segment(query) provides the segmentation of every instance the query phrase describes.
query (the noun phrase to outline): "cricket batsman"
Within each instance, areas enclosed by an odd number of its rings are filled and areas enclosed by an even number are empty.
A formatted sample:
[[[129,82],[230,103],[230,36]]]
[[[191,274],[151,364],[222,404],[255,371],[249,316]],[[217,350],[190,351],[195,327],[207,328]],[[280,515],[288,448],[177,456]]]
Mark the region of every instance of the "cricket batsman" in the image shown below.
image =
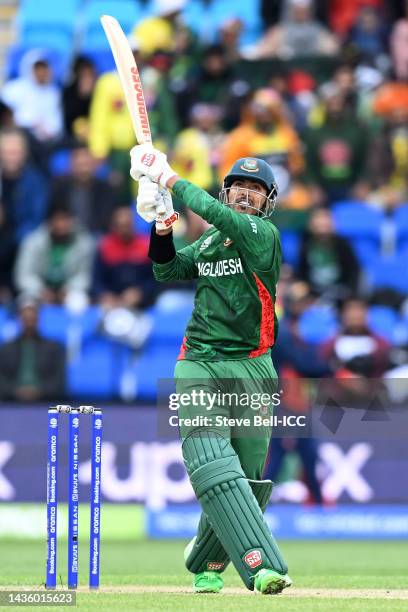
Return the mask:
[[[278,230],[270,221],[277,197],[277,187],[271,167],[264,160],[253,158],[238,159],[224,179],[219,200],[175,174],[167,161],[166,155],[142,143],[131,150],[131,177],[140,183],[136,211],[148,222],[155,221],[151,233],[149,253],[156,279],[161,282],[197,279],[195,304],[175,369],[176,390],[187,394],[202,389],[216,398],[220,391],[254,390],[276,390],[277,380],[270,353],[277,331],[277,321],[274,310],[275,292],[280,270],[281,250]],[[193,586],[196,592],[219,592],[223,586],[222,573],[231,560],[248,589],[274,595],[291,585],[286,563],[263,517],[272,489],[272,482],[261,480],[271,433],[271,427],[260,425],[240,429],[231,418],[240,407],[219,402],[204,410],[208,418],[193,427],[186,419],[196,411],[196,406],[179,406],[178,412],[184,462],[193,488],[202,508],[198,532],[185,550],[186,568],[194,574]],[[178,216],[173,207],[170,190],[188,207],[212,225],[196,242],[176,252],[173,242],[172,227]],[[264,414],[272,410],[272,405],[260,406]],[[214,417],[220,417],[221,424],[214,426]]]

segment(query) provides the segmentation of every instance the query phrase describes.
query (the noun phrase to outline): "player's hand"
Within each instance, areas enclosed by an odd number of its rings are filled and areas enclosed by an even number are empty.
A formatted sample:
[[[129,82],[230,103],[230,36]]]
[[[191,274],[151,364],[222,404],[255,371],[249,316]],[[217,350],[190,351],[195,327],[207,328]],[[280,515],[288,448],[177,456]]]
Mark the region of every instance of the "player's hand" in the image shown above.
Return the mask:
[[[161,231],[170,229],[174,223],[178,220],[179,216],[178,212],[174,211],[172,199],[171,195],[168,189],[160,188],[159,192],[161,197],[161,203],[163,207],[163,212],[159,211],[156,220],[156,230]]]
[[[160,193],[160,189],[158,184],[153,182],[149,177],[141,176],[139,182],[139,188],[137,198],[137,212],[146,222],[150,223],[154,221],[159,213],[163,213],[166,209],[163,201],[163,197]]]
[[[130,175],[134,180],[139,181],[142,176],[148,176],[153,182],[158,183],[165,188],[168,180],[177,174],[170,166],[167,161],[167,156],[158,150],[153,148],[150,143],[134,146],[130,151],[131,165]]]

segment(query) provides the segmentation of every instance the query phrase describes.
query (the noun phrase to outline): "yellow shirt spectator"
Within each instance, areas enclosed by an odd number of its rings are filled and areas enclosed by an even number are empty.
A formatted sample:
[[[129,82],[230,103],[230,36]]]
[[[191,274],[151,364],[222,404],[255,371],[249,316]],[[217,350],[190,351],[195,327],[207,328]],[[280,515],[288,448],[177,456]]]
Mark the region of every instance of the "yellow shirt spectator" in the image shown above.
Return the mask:
[[[133,31],[133,34],[137,40],[140,46],[140,51],[143,56],[149,56],[158,50],[167,51],[172,51],[174,47],[174,29],[169,21],[160,17],[150,17],[140,22]]]
[[[109,72],[100,76],[96,84],[92,100],[90,114],[90,123],[89,146],[91,151],[96,158],[106,158],[112,150],[129,150],[136,142],[129,113],[119,79],[116,72]]]

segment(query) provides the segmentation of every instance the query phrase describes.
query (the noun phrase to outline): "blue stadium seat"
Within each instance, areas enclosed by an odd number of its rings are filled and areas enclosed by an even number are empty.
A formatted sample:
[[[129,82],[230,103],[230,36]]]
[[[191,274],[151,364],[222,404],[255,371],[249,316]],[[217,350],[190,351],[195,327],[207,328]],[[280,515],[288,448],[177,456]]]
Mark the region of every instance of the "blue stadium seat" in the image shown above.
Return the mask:
[[[341,234],[351,238],[358,237],[370,237],[376,240],[380,240],[381,225],[385,218],[385,216],[383,212],[373,208],[363,202],[355,201],[346,201],[342,202],[337,202],[331,209],[333,214],[336,230]]]
[[[397,290],[404,294],[408,294],[408,274],[407,257],[403,255],[399,255],[395,256],[392,256],[380,258],[374,263],[366,269],[369,285],[373,288],[389,288]]]
[[[48,0],[23,0],[21,4],[19,14],[17,20],[20,36],[20,42],[26,46],[45,46],[51,49],[56,49],[66,54],[70,53],[72,46],[76,22],[77,10],[79,6],[79,0],[65,0],[62,2],[51,2]]]
[[[197,32],[203,23],[206,18],[206,14],[202,0],[189,0],[184,7],[182,15],[184,23],[194,31]]]
[[[396,224],[397,242],[397,249],[399,253],[403,253],[408,254],[408,203],[406,203],[401,206],[397,208],[394,214],[394,219]]]
[[[379,305],[369,307],[368,318],[370,329],[392,343],[394,340],[396,327],[398,323],[398,315],[392,308]]]
[[[100,50],[105,50],[109,47],[104,31],[100,22],[100,17],[104,14],[111,15],[117,19],[127,35],[132,31],[136,24],[145,14],[140,3],[135,0],[88,0],[83,10],[82,17],[82,28],[81,49],[85,52]]]
[[[68,149],[59,149],[53,154],[51,156],[49,160],[49,170],[53,176],[60,176],[65,175],[69,173],[71,168],[71,151]]]
[[[301,237],[299,233],[294,231],[288,230],[281,230],[282,253],[284,262],[296,267],[298,263],[300,248],[301,241]]]
[[[19,323],[12,312],[7,308],[3,306],[0,306],[0,345],[11,340],[18,334],[20,327]]]
[[[335,312],[330,306],[320,306],[316,305],[309,308],[303,313],[299,320],[299,332],[304,341],[315,344],[319,344],[329,339],[334,336],[338,329],[338,323]]]
[[[152,333],[148,341],[149,346],[154,346],[161,347],[165,346],[180,347],[184,334],[186,326],[191,316],[193,305],[191,298],[187,297],[183,300],[180,293],[180,302],[174,303],[174,307],[169,307],[161,306],[160,302],[149,311],[154,320]],[[174,292],[176,297],[177,299],[177,292]]]
[[[93,336],[97,333],[98,328],[101,318],[101,309],[97,306],[91,306],[86,309],[79,315],[71,315],[68,310],[62,306],[54,305],[42,305],[39,317],[39,328],[41,333],[46,337],[66,344],[72,336],[72,334],[78,334],[81,342],[82,342]]]
[[[380,257],[380,245],[378,241],[368,237],[356,237],[352,238],[349,238],[349,242],[359,262],[364,268],[371,265]]]
[[[158,379],[173,378],[175,362],[179,353],[179,347],[175,345],[173,346],[158,346],[152,347],[148,347],[134,365],[134,374],[138,400],[155,401],[157,396],[157,391]]]
[[[77,358],[68,362],[67,373],[67,389],[69,394],[74,397],[86,398],[93,400],[112,399],[118,397],[121,374],[131,349],[103,337],[95,337],[84,344]]]
[[[113,55],[110,48],[105,48],[101,49],[88,49],[82,54],[89,58],[93,63],[98,75],[106,72],[110,72],[116,69],[114,60]]]
[[[150,235],[152,225],[151,224],[147,222],[138,215],[136,211],[136,201],[134,201],[132,207],[132,209],[134,213],[133,218],[134,224],[134,228],[137,233],[143,235]]]
[[[365,266],[370,265],[374,260],[380,256],[381,226],[385,218],[384,213],[373,208],[362,202],[356,201],[345,201],[336,203],[331,209],[333,214],[335,228],[339,234],[349,239],[361,264]]]

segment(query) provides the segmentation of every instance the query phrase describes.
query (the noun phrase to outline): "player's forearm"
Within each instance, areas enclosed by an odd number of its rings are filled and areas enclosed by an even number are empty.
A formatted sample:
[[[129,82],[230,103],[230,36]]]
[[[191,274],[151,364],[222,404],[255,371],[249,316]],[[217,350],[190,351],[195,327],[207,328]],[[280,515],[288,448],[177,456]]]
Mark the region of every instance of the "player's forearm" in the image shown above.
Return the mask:
[[[149,249],[148,255],[153,262],[153,273],[156,280],[160,282],[168,282],[178,280],[186,280],[194,278],[195,274],[194,269],[194,264],[188,256],[180,252],[176,253],[173,241],[173,235],[172,231],[166,234],[158,233],[153,226],[151,234]]]
[[[217,223],[221,225],[225,215],[226,207],[222,206],[220,202],[209,194],[204,190],[177,176],[173,176],[167,183],[167,186],[172,189],[173,193],[182,200],[184,204],[208,222],[218,227]]]

